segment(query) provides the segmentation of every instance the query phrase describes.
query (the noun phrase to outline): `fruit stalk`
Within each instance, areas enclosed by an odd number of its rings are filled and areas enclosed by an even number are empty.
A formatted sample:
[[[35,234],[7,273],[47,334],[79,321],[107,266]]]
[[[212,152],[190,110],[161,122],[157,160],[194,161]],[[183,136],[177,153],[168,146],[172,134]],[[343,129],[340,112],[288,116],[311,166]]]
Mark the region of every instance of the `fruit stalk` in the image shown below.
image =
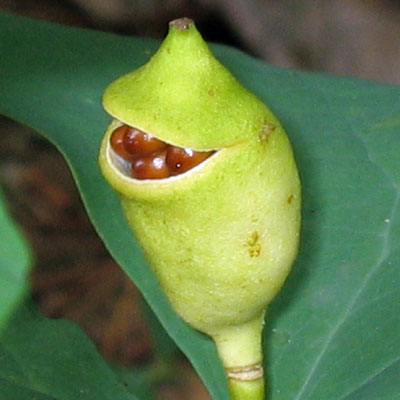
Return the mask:
[[[262,362],[262,347],[261,338],[264,321],[264,311],[260,316],[253,321],[239,326],[231,326],[222,330],[212,338],[216,344],[219,355],[226,371],[229,390],[232,400],[257,400],[264,399],[264,372]]]

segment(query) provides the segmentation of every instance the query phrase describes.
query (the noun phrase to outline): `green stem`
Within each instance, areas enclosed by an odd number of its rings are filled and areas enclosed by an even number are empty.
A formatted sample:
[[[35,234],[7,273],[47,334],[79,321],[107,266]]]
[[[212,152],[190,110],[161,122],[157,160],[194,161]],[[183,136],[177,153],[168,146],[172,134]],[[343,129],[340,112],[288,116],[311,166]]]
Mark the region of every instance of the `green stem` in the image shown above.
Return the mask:
[[[213,333],[212,337],[216,344],[218,352],[226,371],[231,400],[265,400],[263,369],[262,366],[262,347],[261,340],[264,321],[264,311],[256,318],[243,324],[225,327],[220,329]]]
[[[265,398],[264,380],[262,376],[261,378],[255,380],[249,381],[243,381],[232,379],[228,379],[229,390],[231,398],[231,400],[264,400]]]

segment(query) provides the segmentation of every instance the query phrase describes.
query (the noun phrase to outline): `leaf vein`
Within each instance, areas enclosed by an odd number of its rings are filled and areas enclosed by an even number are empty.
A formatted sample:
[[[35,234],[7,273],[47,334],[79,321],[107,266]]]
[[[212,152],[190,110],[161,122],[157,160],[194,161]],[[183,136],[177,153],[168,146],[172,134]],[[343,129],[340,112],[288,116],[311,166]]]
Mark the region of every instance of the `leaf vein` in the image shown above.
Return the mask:
[[[373,276],[383,263],[389,254],[389,250],[390,246],[389,242],[389,238],[392,227],[392,222],[396,211],[400,204],[400,190],[393,181],[388,172],[379,164],[371,158],[371,155],[367,145],[353,127],[351,122],[347,121],[353,133],[359,140],[365,150],[366,156],[369,161],[378,168],[380,169],[387,180],[392,183],[392,187],[397,192],[391,210],[389,219],[391,223],[386,223],[381,236],[382,238],[382,248],[381,253],[361,284],[359,290],[356,291],[354,296],[350,300],[348,306],[345,311],[339,319],[335,327],[327,337],[326,343],[322,348],[315,360],[309,373],[303,384],[297,394],[294,400],[301,400],[307,388],[308,388],[317,368],[337,333],[346,321],[355,306],[358,299],[365,289]],[[330,107],[330,103],[323,90],[320,90],[321,95],[325,100],[328,107]],[[320,380],[317,380],[314,384],[311,390],[310,395],[313,393]]]

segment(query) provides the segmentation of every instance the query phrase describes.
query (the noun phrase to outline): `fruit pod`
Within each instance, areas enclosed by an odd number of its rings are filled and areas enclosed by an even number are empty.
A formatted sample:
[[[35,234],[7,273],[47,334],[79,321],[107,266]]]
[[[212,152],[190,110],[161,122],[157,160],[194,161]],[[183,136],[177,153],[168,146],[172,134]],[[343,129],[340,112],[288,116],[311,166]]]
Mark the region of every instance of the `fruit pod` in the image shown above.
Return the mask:
[[[214,341],[227,374],[232,399],[259,400],[264,398],[261,337],[266,307],[282,286],[297,252],[300,222],[300,185],[296,166],[289,141],[280,123],[260,100],[241,85],[213,55],[190,19],[183,18],[171,22],[168,35],[150,61],[139,69],[119,78],[106,89],[103,100],[104,107],[114,119],[108,128],[101,145],[99,161],[104,176],[120,196],[125,214],[132,229],[173,308],[188,324],[210,336]],[[168,172],[168,153],[181,154],[176,149],[187,149],[199,153],[207,152],[200,162],[180,173],[166,173],[162,179],[144,175],[138,180],[130,171],[132,161],[117,154],[110,141],[113,132],[122,126],[132,127],[166,144]]]

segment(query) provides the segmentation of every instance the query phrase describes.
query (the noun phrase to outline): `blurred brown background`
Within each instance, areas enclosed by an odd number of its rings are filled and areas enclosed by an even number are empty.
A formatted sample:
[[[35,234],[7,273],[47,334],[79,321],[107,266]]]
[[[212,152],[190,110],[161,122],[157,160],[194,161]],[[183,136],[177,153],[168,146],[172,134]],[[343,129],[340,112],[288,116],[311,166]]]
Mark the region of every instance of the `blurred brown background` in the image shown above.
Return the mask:
[[[161,39],[165,35],[168,21],[183,16],[193,17],[206,40],[224,43],[238,47],[248,53],[279,66],[332,73],[400,84],[400,0],[213,0],[0,0],[0,9],[19,14],[48,20],[64,24]],[[84,210],[65,162],[55,149],[37,134],[4,118],[0,118],[0,182],[4,187],[13,214],[25,231],[32,244],[37,256],[36,266],[32,274],[32,289],[34,297],[44,315],[56,318],[69,318],[78,322],[94,341],[105,358],[117,365],[149,367],[154,361],[153,343],[139,303],[140,295],[109,256],[92,228]],[[153,385],[159,399],[209,399],[208,395],[183,357],[177,353],[174,363],[178,380],[169,373],[158,376]]]

